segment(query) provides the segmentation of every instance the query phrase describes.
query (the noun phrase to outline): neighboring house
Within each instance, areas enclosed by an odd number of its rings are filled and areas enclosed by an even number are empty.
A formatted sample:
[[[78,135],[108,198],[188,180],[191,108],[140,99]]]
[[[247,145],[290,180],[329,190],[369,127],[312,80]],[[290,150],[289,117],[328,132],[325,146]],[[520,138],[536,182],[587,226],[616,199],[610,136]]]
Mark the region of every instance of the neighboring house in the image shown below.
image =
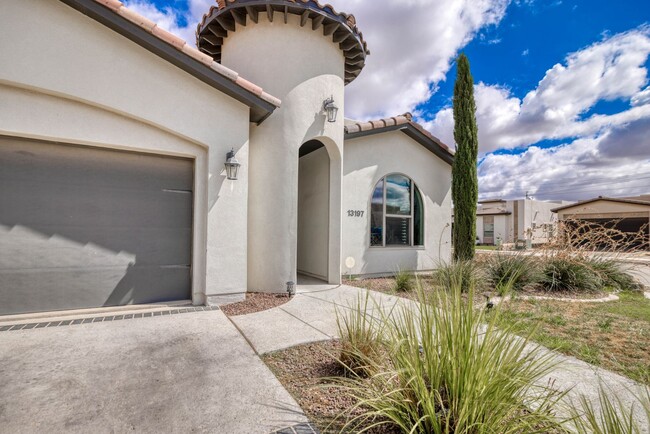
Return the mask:
[[[195,305],[240,300],[247,291],[285,292],[287,281],[296,281],[299,272],[338,284],[342,274],[383,274],[400,269],[425,270],[450,257],[451,195],[451,151],[406,115],[364,123],[343,120],[344,88],[360,74],[369,52],[353,17],[312,1],[268,0],[221,0],[208,11],[197,30],[198,50],[114,0],[3,0],[0,15],[0,289],[0,314],[55,310],[191,299]],[[223,166],[227,159],[238,173],[228,179]]]
[[[627,235],[632,245],[629,247],[643,247],[650,250],[650,194],[638,196],[613,198],[600,196],[596,198],[578,202],[567,206],[558,207],[553,210],[557,214],[560,221],[574,222],[579,225],[583,222],[599,227],[613,228]],[[637,239],[637,235],[646,234],[645,239]]]
[[[494,245],[498,243],[514,243],[518,240],[530,241],[534,245],[547,243],[554,234],[557,219],[551,210],[559,205],[571,203],[562,201],[541,201],[529,199],[511,200],[495,199],[480,201],[477,211],[477,235],[479,244],[488,245]]]

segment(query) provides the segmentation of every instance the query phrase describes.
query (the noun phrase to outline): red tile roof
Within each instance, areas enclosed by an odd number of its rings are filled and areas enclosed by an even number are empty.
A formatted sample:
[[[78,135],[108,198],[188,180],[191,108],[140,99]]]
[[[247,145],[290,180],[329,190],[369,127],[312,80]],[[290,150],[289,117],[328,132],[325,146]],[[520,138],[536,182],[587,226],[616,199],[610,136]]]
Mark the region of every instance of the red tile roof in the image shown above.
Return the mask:
[[[126,7],[119,0],[94,0],[95,2],[104,6],[119,15],[150,33],[162,41],[172,46],[186,55],[200,62],[219,74],[227,78],[243,89],[254,94],[265,101],[277,107],[281,106],[281,101],[277,98],[263,91],[263,89],[240,76],[237,72],[233,71],[216,62],[209,56],[188,44],[181,38],[163,29],[147,18]]]
[[[397,116],[364,122],[358,122],[345,127],[346,135],[361,135],[377,133],[399,129],[408,128],[416,131],[428,141],[427,145],[432,145],[440,150],[443,154],[444,159],[449,162],[453,160],[454,152],[445,144],[418,123],[414,121],[411,113],[405,113],[405,114]]]
[[[301,26],[305,26],[310,18],[312,23],[311,30],[317,30],[322,27],[324,36],[331,36],[332,40],[339,45],[346,58],[345,69],[345,84],[351,82],[359,75],[365,64],[366,56],[370,54],[363,36],[356,24],[356,19],[352,14],[339,13],[329,4],[322,5],[316,0],[216,0],[217,4],[211,7],[197,27],[196,35],[198,48],[213,57],[216,61],[221,62],[221,47],[229,32],[235,31],[238,25],[246,25],[248,18],[257,24],[259,13],[266,13],[270,20],[273,20],[274,12],[283,13],[286,24],[288,14],[301,15]]]

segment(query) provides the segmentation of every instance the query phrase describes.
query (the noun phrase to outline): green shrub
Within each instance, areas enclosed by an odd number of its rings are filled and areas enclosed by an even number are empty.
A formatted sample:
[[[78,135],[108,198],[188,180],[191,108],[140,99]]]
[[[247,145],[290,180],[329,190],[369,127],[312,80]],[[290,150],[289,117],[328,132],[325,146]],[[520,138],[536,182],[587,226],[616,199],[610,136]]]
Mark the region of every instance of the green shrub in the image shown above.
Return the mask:
[[[369,311],[369,291],[367,291],[364,299],[358,298],[356,306],[342,311],[337,308],[336,313],[337,325],[341,346],[339,361],[349,375],[364,377],[368,376],[375,372],[382,354],[382,335],[381,324],[373,318]]]
[[[627,405],[615,394],[607,390],[601,385],[599,391],[599,398],[597,404],[593,403],[583,395],[577,403],[572,402],[570,408],[571,418],[569,424],[573,432],[580,434],[643,434],[650,425],[650,389],[646,388],[645,395],[635,396],[638,402],[632,405]]]
[[[393,288],[395,292],[408,292],[413,290],[414,284],[413,286],[414,277],[413,273],[408,272],[404,271],[398,269],[394,276],[394,280],[395,280]]]
[[[540,277],[538,264],[536,258],[529,255],[520,254],[516,255],[508,255],[499,254],[495,255],[490,255],[484,265],[486,272],[486,281],[495,289],[500,296],[514,291],[520,291],[527,286],[538,282]]]
[[[372,376],[365,379],[357,377],[337,380],[357,404],[345,414],[350,418],[343,432],[363,432],[373,426],[384,425],[403,433],[464,433],[468,434],[554,432],[558,424],[552,417],[552,409],[563,395],[542,385],[542,378],[554,368],[553,354],[530,344],[529,337],[516,338],[511,335],[512,329],[508,326],[496,328],[498,309],[487,317],[484,310],[472,308],[473,290],[468,293],[470,303],[466,303],[458,284],[445,291],[430,292],[427,300],[419,287],[419,305],[403,304],[390,313],[377,312],[384,326],[386,357]],[[360,310],[357,315],[364,316]]]
[[[441,263],[433,273],[432,277],[434,284],[449,289],[454,288],[458,288],[463,292],[468,292],[482,285],[484,278],[481,270],[474,261],[457,261],[450,264]]]
[[[594,273],[598,275],[602,281],[603,286],[612,288],[616,290],[624,291],[629,290],[635,290],[639,288],[639,284],[635,279],[625,268],[621,263],[610,259],[596,258],[588,261],[588,265]]]
[[[595,273],[584,258],[578,256],[566,255],[555,255],[544,259],[542,263],[540,282],[542,289],[551,292],[565,291],[572,292],[592,292],[600,290],[603,286],[603,282],[599,274]]]

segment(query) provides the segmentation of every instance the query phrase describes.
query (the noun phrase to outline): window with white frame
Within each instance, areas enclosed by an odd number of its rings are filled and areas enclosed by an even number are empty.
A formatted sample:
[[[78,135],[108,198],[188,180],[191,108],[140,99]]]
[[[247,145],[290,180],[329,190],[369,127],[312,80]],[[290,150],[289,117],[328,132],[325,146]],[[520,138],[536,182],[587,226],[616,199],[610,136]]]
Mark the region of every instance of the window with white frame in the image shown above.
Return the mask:
[[[424,208],[421,194],[411,179],[404,175],[398,174],[392,174],[384,177],[376,184],[371,201],[371,217],[370,241],[371,247],[412,246],[424,246]]]

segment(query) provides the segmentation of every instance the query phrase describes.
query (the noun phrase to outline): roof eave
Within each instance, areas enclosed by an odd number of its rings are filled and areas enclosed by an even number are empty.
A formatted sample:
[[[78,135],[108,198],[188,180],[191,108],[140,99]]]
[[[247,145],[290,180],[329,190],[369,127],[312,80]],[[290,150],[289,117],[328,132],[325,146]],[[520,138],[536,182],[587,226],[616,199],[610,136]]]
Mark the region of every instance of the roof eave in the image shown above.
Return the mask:
[[[455,157],[445,150],[440,145],[420,131],[420,130],[409,123],[378,128],[374,128],[369,130],[350,133],[345,132],[345,140],[349,140],[363,137],[378,134],[394,131],[400,131],[410,137],[433,153],[441,159],[450,165],[452,165]]]
[[[550,211],[556,213],[568,209],[585,205],[599,201],[605,201],[628,204],[646,206],[650,207],[650,202],[621,199],[613,198],[601,197],[599,198],[591,199],[560,207],[552,209]]]
[[[504,215],[512,215],[512,212],[487,212],[485,213],[477,213],[477,216],[487,216]]]
[[[141,27],[114,13],[109,9],[93,0],[59,0],[64,3],[111,29],[158,56],[167,61],[214,88],[250,107],[250,121],[258,124],[264,121],[277,107],[253,93],[237,85],[231,80],[198,61],[188,56],[145,30]]]

